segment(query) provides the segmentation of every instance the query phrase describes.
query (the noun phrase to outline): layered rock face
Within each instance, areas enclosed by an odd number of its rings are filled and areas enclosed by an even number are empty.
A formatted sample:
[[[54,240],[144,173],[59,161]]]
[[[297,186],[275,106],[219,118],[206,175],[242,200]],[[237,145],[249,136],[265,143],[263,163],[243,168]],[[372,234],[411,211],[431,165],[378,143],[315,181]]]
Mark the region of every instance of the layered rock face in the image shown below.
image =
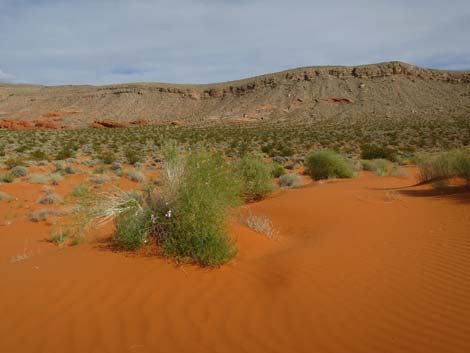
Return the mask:
[[[100,86],[56,86],[52,87],[25,85],[0,85],[0,127],[7,128],[15,125],[19,128],[35,127],[34,121],[43,120],[38,129],[54,123],[56,128],[92,127],[115,127],[137,125],[144,121],[151,124],[168,124],[176,121],[182,124],[229,123],[235,121],[247,122],[257,120],[271,121],[290,119],[352,118],[357,117],[383,118],[404,117],[414,118],[443,116],[443,117],[468,115],[470,111],[470,72],[448,71],[426,69],[399,62],[385,63],[352,67],[306,67],[242,80],[210,85],[177,85],[153,83]],[[55,117],[61,117],[61,122],[49,120]]]

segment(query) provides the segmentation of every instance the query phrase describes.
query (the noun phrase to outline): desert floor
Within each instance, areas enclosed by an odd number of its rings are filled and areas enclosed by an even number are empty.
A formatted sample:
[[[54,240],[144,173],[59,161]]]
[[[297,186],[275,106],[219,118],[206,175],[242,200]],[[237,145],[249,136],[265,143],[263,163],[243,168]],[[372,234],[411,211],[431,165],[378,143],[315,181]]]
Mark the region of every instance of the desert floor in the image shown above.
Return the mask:
[[[12,196],[14,201],[0,200],[0,352],[249,352],[385,352],[461,353],[470,352],[470,192],[460,187],[438,190],[428,186],[415,186],[414,169],[409,167],[406,177],[379,177],[367,172],[359,173],[357,179],[310,183],[298,189],[279,190],[266,200],[246,206],[254,213],[270,217],[279,233],[276,239],[269,239],[232,220],[231,233],[239,248],[239,254],[230,264],[218,269],[206,269],[191,265],[180,265],[147,252],[134,254],[112,251],[107,240],[112,226],[97,230],[97,236],[78,246],[58,247],[49,241],[50,225],[46,222],[33,223],[26,218],[30,210],[45,207],[35,203],[44,185],[32,185],[20,180],[0,186],[0,190]],[[82,176],[72,175],[66,177],[54,190],[65,196]],[[138,184],[127,181],[123,187],[130,188]]]

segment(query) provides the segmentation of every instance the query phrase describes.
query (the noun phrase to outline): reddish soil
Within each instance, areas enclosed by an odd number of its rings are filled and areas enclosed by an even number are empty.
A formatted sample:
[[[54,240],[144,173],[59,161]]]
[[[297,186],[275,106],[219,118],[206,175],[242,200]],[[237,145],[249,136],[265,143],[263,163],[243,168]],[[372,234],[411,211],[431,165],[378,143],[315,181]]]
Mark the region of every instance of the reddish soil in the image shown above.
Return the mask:
[[[437,191],[427,186],[414,186],[413,169],[407,169],[409,178],[377,177],[369,173],[362,173],[355,179],[308,184],[300,189],[278,191],[269,199],[246,206],[254,213],[269,216],[279,232],[279,239],[271,240],[233,221],[230,231],[240,250],[235,260],[219,269],[204,269],[194,266],[177,266],[171,261],[144,253],[134,254],[111,251],[102,237],[74,247],[58,247],[47,241],[50,226],[45,223],[32,223],[25,218],[30,209],[42,207],[36,204],[42,185],[30,185],[23,181],[0,185],[0,189],[18,200],[0,202],[0,314],[0,352],[320,352],[382,352],[462,353],[470,351],[470,191],[458,187]],[[64,196],[85,176],[67,176],[55,190]],[[109,226],[99,231],[106,236],[112,231]],[[125,188],[139,185],[126,180]],[[18,255],[23,255],[24,260],[12,261]]]

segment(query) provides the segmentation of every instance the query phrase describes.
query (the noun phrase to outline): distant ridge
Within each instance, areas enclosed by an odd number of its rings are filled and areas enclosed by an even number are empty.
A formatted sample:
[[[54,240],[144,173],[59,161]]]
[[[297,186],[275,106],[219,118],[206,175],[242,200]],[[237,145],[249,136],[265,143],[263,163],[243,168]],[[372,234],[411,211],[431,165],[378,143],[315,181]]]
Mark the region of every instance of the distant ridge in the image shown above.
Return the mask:
[[[376,64],[356,66],[328,66],[304,67],[230,82],[196,85],[153,83],[137,83],[96,86],[87,85],[51,86],[0,84],[0,120],[33,122],[54,119],[56,127],[86,127],[97,121],[110,120],[124,125],[135,121],[162,124],[176,121],[187,124],[199,124],[221,122],[275,121],[279,119],[311,119],[338,117],[400,118],[412,116],[416,118],[470,114],[470,71],[449,71],[423,68],[395,61]]]

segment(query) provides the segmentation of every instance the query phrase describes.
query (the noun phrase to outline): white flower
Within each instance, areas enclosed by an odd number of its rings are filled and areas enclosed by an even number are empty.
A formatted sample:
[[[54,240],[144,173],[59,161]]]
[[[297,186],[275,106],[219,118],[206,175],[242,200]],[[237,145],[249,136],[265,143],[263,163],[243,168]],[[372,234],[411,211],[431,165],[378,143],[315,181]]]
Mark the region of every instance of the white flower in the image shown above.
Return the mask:
[[[171,216],[171,210],[168,210],[166,214],[164,215],[168,218],[172,217]]]

